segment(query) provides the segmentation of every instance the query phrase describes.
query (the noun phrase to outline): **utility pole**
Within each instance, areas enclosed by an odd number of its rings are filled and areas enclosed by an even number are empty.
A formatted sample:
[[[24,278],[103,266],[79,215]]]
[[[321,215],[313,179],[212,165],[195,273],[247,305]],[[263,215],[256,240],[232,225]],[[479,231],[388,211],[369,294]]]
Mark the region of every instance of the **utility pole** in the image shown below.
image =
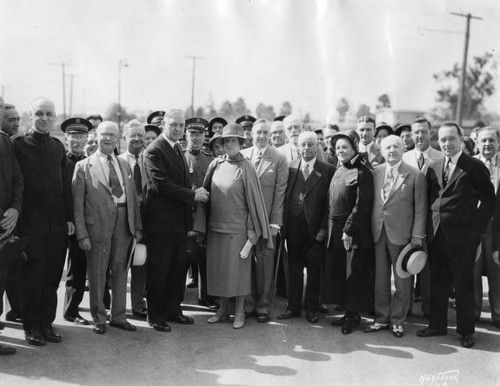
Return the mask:
[[[461,127],[462,123],[462,112],[465,89],[465,85],[467,64],[468,49],[470,34],[470,20],[475,19],[482,20],[482,18],[474,16],[469,13],[467,14],[451,12],[452,15],[458,16],[466,18],[466,24],[465,43],[463,59],[462,63],[462,67],[460,83],[456,113],[456,120]]]
[[[69,115],[71,118],[72,114],[73,96],[73,87],[75,74],[71,74],[67,76],[71,77],[70,78],[70,88],[69,105]]]
[[[2,99],[5,99],[5,88],[7,88],[7,86],[5,85],[1,85],[1,93]]]
[[[66,120],[66,87],[65,82],[66,76],[65,74],[66,66],[71,66],[75,64],[73,64],[62,62],[60,63],[50,63],[50,65],[55,65],[59,66],[59,64],[62,68],[62,85],[63,105],[63,120]]]
[[[195,114],[194,107],[194,98],[195,82],[195,78],[196,60],[199,59],[205,59],[204,57],[194,56],[185,56],[185,58],[192,59],[193,64],[192,71],[192,85],[191,104],[191,116],[192,118]]]
[[[118,95],[117,116],[117,122],[120,133],[121,135],[121,126],[120,128],[121,122],[121,75],[122,67],[130,67],[127,63],[126,59],[120,59],[118,63]]]

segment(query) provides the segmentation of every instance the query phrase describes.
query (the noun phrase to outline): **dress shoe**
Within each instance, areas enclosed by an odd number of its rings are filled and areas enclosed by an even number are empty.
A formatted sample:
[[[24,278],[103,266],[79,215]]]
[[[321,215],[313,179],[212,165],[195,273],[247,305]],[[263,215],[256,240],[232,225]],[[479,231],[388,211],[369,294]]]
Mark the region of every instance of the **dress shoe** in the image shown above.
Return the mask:
[[[245,318],[244,314],[242,315],[235,315],[235,318],[233,324],[233,328],[236,329],[240,329],[244,327],[245,322]]]
[[[329,309],[328,308],[325,304],[321,303],[318,306],[317,311],[318,311],[323,314],[327,314],[329,313]]]
[[[185,316],[181,314],[182,315],[176,315],[166,319],[169,321],[174,322],[180,324],[194,324],[194,320],[192,318]]]
[[[417,331],[416,335],[419,337],[427,337],[438,336],[447,335],[447,329],[434,329],[429,327],[425,328],[425,329]]]
[[[381,330],[387,330],[389,329],[389,325],[388,324],[376,323],[376,322],[371,325],[367,326],[364,330],[365,333],[370,333],[377,332]]]
[[[217,323],[225,320],[229,319],[229,313],[227,312],[217,312],[217,313],[208,319],[207,322],[211,324]]]
[[[214,310],[218,309],[219,308],[219,304],[214,301],[207,299],[198,298],[198,305],[209,308],[209,309]]]
[[[270,321],[270,315],[266,313],[258,313],[256,318],[258,323],[266,323]]]
[[[6,320],[12,322],[18,323],[22,323],[22,316],[19,314],[14,313],[10,311],[6,314]]]
[[[392,333],[395,337],[399,338],[403,337],[404,333],[404,330],[402,325],[395,324],[393,325],[392,326]]]
[[[351,334],[353,332],[354,324],[354,320],[350,317],[346,317],[343,322],[341,329],[342,334],[345,335]]]
[[[306,312],[306,320],[310,323],[314,324],[318,323],[318,318],[315,313],[316,312]]]
[[[33,331],[25,331],[25,338],[28,343],[32,345],[39,346],[44,346],[46,345],[46,341],[44,337],[37,331],[35,330],[31,330]]]
[[[148,318],[147,317],[147,309],[144,309],[140,310],[132,310],[132,314],[137,317],[144,319]]]
[[[331,324],[334,326],[342,326],[344,322],[344,321],[347,317],[347,315],[345,315],[338,319],[336,319],[331,321]],[[351,317],[353,320],[353,325],[360,325],[360,323],[361,319],[359,314],[357,313],[351,316]]]
[[[282,313],[277,315],[277,319],[282,320],[284,320],[296,317],[300,317],[302,315],[299,313],[293,312],[290,310],[286,310],[286,311]]]
[[[16,353],[16,349],[15,348],[10,346],[0,345],[0,355],[12,355]]]
[[[93,326],[93,331],[97,334],[101,334],[99,335],[105,334],[105,332],[106,328],[104,324],[97,324]]]
[[[464,348],[471,348],[474,344],[473,336],[471,335],[462,335],[461,339],[461,343]]]
[[[133,325],[127,321],[120,323],[110,322],[110,326],[115,327],[121,329],[125,331],[135,331],[137,330],[136,326]]]
[[[150,326],[156,331],[165,332],[169,332],[171,331],[171,327],[165,322],[159,322],[157,323],[149,323]]]
[[[54,343],[58,343],[62,342],[62,337],[54,331],[52,327],[49,327],[43,331],[43,335],[46,341],[49,342]]]
[[[75,324],[76,325],[89,325],[90,323],[91,322],[85,319],[80,315],[75,315],[77,316],[65,316],[64,319]]]

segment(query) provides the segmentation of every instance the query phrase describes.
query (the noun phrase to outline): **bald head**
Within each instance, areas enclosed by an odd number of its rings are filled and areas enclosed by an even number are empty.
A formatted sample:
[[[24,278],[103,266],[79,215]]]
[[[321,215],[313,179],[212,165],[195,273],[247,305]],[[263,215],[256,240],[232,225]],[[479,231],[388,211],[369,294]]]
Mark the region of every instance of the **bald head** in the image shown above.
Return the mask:
[[[49,133],[51,130],[54,124],[56,116],[54,103],[49,99],[45,97],[38,97],[31,102],[30,109],[30,117],[32,128],[39,132],[44,133]]]
[[[99,150],[103,153],[107,155],[112,154],[118,142],[119,138],[119,131],[118,126],[113,122],[109,121],[105,121],[100,123],[96,130],[98,146]]]

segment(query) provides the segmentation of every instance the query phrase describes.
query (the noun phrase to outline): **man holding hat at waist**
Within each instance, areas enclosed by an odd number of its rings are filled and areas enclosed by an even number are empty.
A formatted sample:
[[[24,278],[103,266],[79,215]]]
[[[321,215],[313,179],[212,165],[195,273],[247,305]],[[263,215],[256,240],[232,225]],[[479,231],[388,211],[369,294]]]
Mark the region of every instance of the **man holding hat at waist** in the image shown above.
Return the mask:
[[[393,335],[399,338],[403,336],[403,323],[406,318],[410,304],[411,292],[411,277],[403,278],[396,273],[396,262],[401,252],[410,241],[413,247],[422,248],[425,235],[427,204],[427,190],[425,176],[417,169],[405,163],[402,159],[404,152],[404,145],[400,137],[390,135],[381,141],[381,153],[387,162],[376,166],[373,171],[374,179],[374,200],[372,212],[372,230],[375,247],[375,307],[376,317],[374,323],[366,328],[365,332],[376,332],[382,329],[387,329],[391,323]],[[391,263],[394,274],[394,279],[396,290],[391,299]]]
[[[78,241],[74,234],[69,236],[68,241],[68,271],[66,277],[66,290],[64,302],[63,315],[65,319],[78,325],[86,325],[90,322],[83,318],[79,313],[78,309],[84,295],[87,265],[85,253],[78,245]],[[93,127],[91,122],[82,118],[75,117],[65,120],[61,125],[61,130],[64,132],[68,151],[66,152],[68,181],[71,181],[74,171],[76,163],[85,158],[84,149],[87,139],[88,133]]]
[[[128,262],[129,250],[133,237],[140,241],[142,234],[142,226],[134,179],[127,162],[115,156],[114,151],[119,139],[119,129],[113,122],[103,121],[97,129],[98,150],[91,156],[77,163],[75,169],[72,184],[76,230],[76,235],[80,248],[86,251],[88,268],[90,309],[94,324],[94,333],[104,334],[107,317],[103,299],[106,282],[106,271],[110,266],[112,283],[112,304],[110,325],[128,331],[135,331],[136,327],[130,324],[125,318]]]

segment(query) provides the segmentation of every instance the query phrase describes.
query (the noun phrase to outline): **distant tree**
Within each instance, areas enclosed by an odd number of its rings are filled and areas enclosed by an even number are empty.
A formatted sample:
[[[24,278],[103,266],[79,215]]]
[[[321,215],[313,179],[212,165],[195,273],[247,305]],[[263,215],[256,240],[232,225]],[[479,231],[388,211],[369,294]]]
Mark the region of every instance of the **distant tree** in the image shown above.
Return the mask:
[[[306,112],[302,119],[302,120],[304,124],[304,125],[309,123],[310,121],[311,123],[311,120],[309,112]]]
[[[234,113],[236,117],[236,118],[243,115],[251,114],[251,113],[250,109],[248,109],[244,100],[242,97],[239,97],[233,104]]]
[[[234,109],[232,104],[229,100],[225,100],[222,104],[219,110],[219,115],[223,117],[227,120],[229,121],[234,120],[235,116]]]
[[[370,115],[370,108],[369,106],[365,104],[361,104],[358,109],[357,113],[356,114],[357,118],[361,117],[362,116],[366,116]]]
[[[112,103],[108,108],[105,114],[104,115],[104,119],[112,121],[117,122],[118,118],[118,103]],[[127,112],[126,108],[122,105],[120,111],[120,119],[121,125],[135,118],[135,115],[128,112]]]
[[[211,93],[210,96],[210,97],[206,107],[206,111],[207,119],[210,119],[218,115],[217,111],[215,108],[213,98]]]
[[[376,105],[376,107],[377,109],[382,108],[389,108],[391,107],[391,103],[390,98],[388,95],[389,94],[383,94],[378,97],[377,107]]]
[[[292,106],[290,102],[286,101],[282,104],[280,111],[280,114],[278,115],[282,115],[286,116],[291,114],[292,112]]]
[[[265,104],[261,103],[259,103],[256,108],[256,114],[257,118],[261,119],[265,119],[269,121],[272,121],[276,116],[275,112],[274,111],[274,107],[270,105],[266,106]]]
[[[464,95],[462,109],[462,117],[466,119],[481,119],[486,112],[484,105],[485,100],[495,93],[495,81],[497,66],[497,61],[492,53],[487,52],[480,56],[475,56],[467,68],[466,73]],[[460,86],[461,67],[456,62],[451,70],[445,70],[432,76],[438,85],[436,99],[437,105],[433,110],[433,117],[443,119],[454,119],[456,113],[458,102],[458,94]]]
[[[203,107],[198,107],[196,110],[195,118],[196,117],[205,118],[205,111]]]
[[[336,108],[337,111],[339,116],[339,122],[344,122],[347,111],[349,111],[350,106],[349,103],[346,98],[341,98],[338,102]]]

